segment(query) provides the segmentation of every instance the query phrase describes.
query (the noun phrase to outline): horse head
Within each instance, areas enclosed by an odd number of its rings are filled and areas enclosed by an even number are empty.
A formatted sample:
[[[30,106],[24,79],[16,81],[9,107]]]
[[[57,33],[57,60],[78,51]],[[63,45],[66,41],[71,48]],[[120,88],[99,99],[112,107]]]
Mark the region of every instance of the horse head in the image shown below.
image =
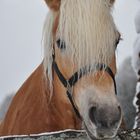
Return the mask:
[[[113,4],[115,0],[49,0],[45,0],[45,1],[50,9],[44,29],[45,29],[44,36],[45,54],[44,67],[47,71],[47,76],[49,77],[50,87],[55,88],[55,84],[53,84],[53,80],[56,79],[61,90],[63,94],[64,98],[69,104],[71,103],[73,108],[77,115],[82,121],[85,129],[90,138],[111,138],[115,136],[121,123],[122,117],[122,112],[118,101],[116,95],[116,85],[115,81],[116,65],[116,60],[115,51],[120,39],[120,35],[114,23],[111,13]],[[70,102],[68,100],[65,93],[68,95]]]

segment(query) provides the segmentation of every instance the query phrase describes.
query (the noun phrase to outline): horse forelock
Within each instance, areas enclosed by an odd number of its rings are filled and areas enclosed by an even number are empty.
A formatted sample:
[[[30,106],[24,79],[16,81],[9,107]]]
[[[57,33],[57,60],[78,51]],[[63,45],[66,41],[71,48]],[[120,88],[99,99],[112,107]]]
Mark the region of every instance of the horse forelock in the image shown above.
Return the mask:
[[[115,50],[114,42],[116,39],[116,34],[117,30],[112,17],[111,13],[110,4],[110,0],[75,0],[73,3],[73,0],[61,0],[61,2],[58,27],[56,34],[57,38],[59,38],[65,41],[67,47],[65,53],[62,55],[69,55],[71,60],[78,65],[78,69],[84,66],[89,64],[94,66],[95,63],[103,63],[107,65],[111,64],[112,57],[114,56]],[[49,14],[48,14],[46,22],[44,28],[44,53],[45,57],[44,62],[45,74],[47,69],[47,76],[49,77],[50,85],[52,85],[52,65],[53,41],[53,32],[52,34],[55,15],[51,10]]]

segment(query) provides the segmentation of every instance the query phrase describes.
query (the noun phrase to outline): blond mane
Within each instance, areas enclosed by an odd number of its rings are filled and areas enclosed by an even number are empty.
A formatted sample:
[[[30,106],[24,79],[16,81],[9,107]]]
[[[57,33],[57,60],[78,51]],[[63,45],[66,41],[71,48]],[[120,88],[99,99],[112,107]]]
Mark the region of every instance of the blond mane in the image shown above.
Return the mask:
[[[95,63],[103,63],[107,65],[109,65],[115,52],[115,46],[116,32],[117,30],[112,17],[111,13],[111,9],[110,0],[61,0],[60,12],[59,23],[56,36],[61,39],[65,41],[67,48],[65,53],[64,54],[70,55],[70,59],[79,66],[76,67],[80,68],[86,65],[90,65],[94,67],[95,67]],[[55,15],[51,10],[48,14],[44,27],[44,66],[45,72],[47,69],[47,76],[49,77],[50,85],[51,87],[52,85],[52,64],[53,42],[53,38],[52,31]]]

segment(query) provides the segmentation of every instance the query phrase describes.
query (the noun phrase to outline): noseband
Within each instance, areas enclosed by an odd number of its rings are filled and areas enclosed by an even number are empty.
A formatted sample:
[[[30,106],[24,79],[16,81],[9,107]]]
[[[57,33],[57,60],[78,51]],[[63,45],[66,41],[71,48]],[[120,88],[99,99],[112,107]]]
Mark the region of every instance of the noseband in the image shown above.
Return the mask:
[[[73,98],[72,88],[78,81],[80,79],[84,76],[88,74],[91,70],[89,65],[89,70],[87,70],[87,66],[86,66],[82,68],[76,72],[68,79],[65,78],[59,69],[57,64],[55,60],[55,55],[53,55],[53,61],[52,66],[58,77],[61,82],[66,89],[67,90],[66,93],[69,100],[76,114],[79,119],[83,119],[82,118],[78,110]],[[111,68],[104,64],[97,64],[95,65],[97,70],[100,71],[102,71],[103,70],[109,74],[113,81],[115,90],[115,94],[117,95],[117,90],[116,85],[115,76],[111,69]]]

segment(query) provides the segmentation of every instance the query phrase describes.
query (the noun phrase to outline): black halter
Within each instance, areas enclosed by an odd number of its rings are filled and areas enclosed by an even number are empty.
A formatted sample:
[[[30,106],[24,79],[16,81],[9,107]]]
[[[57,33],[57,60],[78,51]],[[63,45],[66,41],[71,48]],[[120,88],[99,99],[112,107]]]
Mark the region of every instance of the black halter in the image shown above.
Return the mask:
[[[83,77],[83,76],[88,74],[90,72],[87,70],[87,66],[86,66],[82,68],[76,72],[68,79],[65,78],[59,69],[57,63],[55,61],[55,55],[53,55],[53,61],[52,66],[56,73],[59,79],[65,88],[67,89],[66,93],[71,104],[78,118],[82,119],[80,114],[74,101],[72,93],[72,87],[77,83],[79,79]],[[103,70],[107,72],[111,77],[114,83],[115,93],[116,95],[117,93],[116,85],[115,76],[110,68],[111,67],[106,66],[108,65],[102,64],[97,64],[95,65],[97,70],[101,71]],[[89,69],[90,71],[90,66]]]

